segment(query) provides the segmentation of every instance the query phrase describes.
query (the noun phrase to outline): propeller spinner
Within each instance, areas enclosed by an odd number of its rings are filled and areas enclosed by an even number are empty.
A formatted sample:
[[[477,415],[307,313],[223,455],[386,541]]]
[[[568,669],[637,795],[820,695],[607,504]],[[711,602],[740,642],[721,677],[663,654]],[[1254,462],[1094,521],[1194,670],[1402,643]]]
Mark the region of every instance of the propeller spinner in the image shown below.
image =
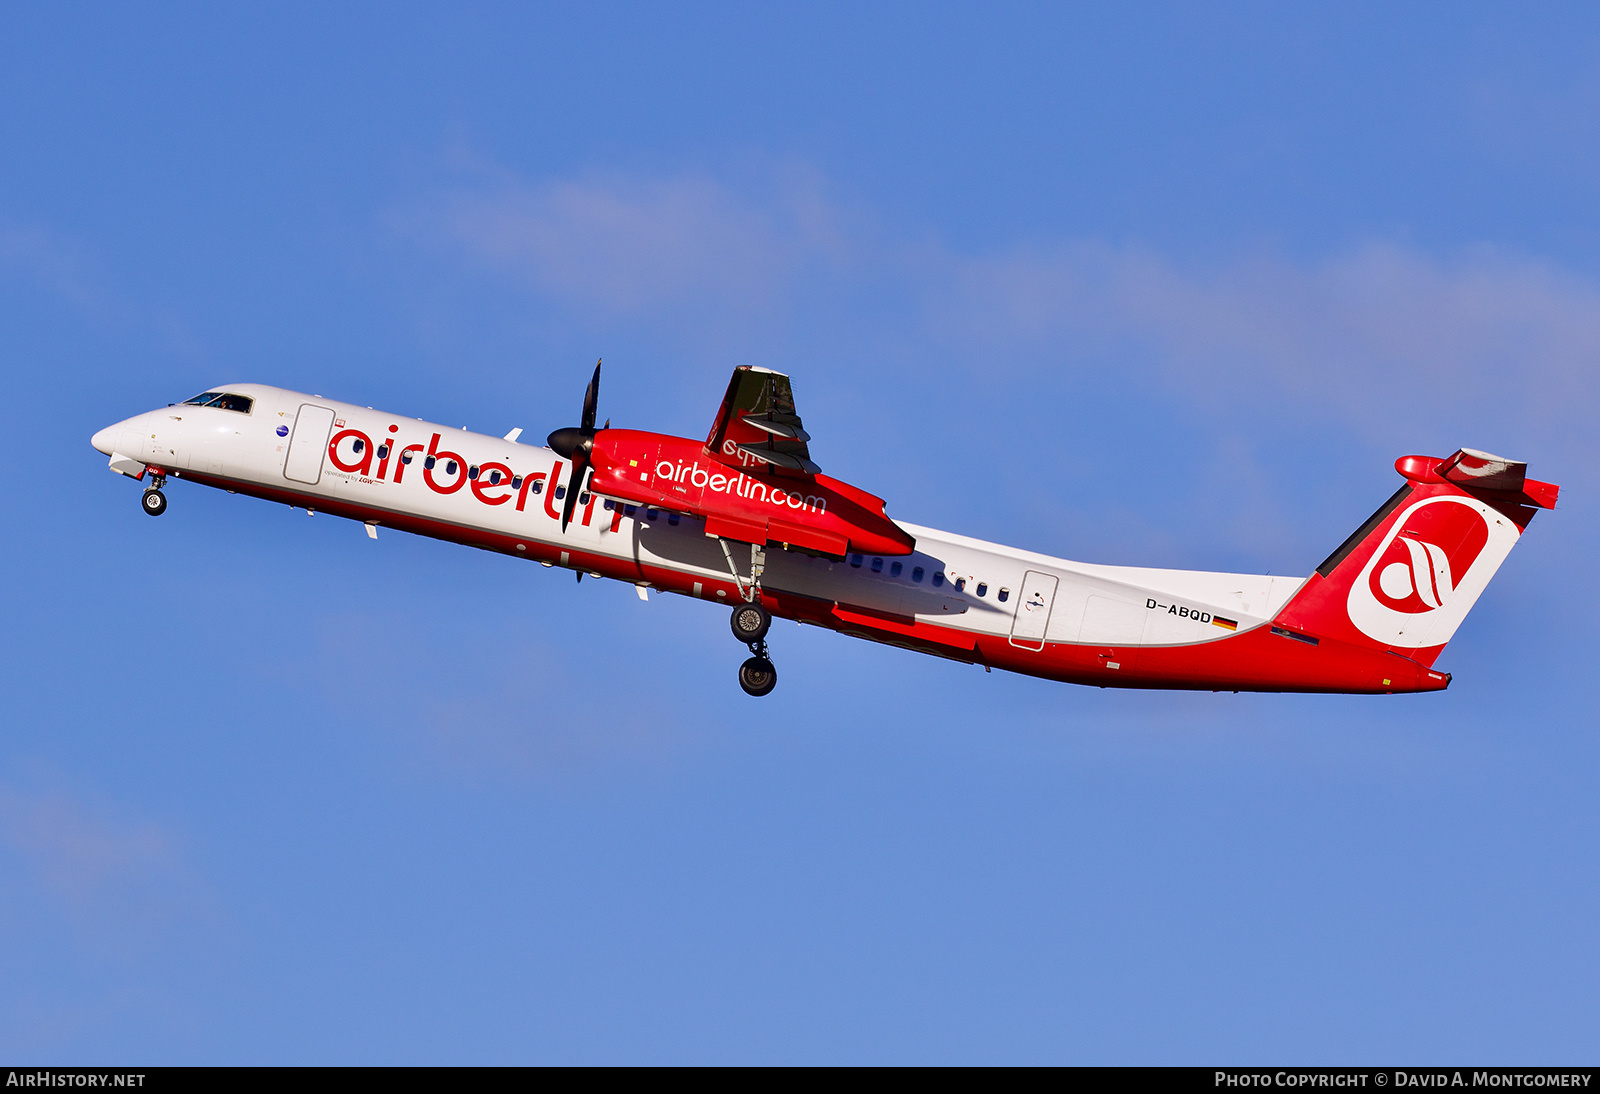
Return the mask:
[[[565,532],[572,516],[589,470],[594,437],[601,366],[601,361],[597,359],[597,365],[585,393],[580,426],[562,428],[551,433],[546,440],[550,448],[571,462],[572,470],[561,518],[561,530]]]

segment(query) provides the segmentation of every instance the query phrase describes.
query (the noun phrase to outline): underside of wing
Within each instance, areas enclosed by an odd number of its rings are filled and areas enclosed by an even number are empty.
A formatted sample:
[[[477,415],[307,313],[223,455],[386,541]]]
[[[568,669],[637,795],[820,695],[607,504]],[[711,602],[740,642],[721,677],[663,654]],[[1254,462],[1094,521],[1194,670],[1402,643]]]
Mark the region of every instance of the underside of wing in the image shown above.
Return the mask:
[[[739,366],[734,372],[706,444],[707,453],[721,462],[738,467],[748,467],[756,461],[771,468],[806,475],[815,475],[821,470],[810,458],[808,447],[809,438],[795,409],[789,376],[753,366]]]

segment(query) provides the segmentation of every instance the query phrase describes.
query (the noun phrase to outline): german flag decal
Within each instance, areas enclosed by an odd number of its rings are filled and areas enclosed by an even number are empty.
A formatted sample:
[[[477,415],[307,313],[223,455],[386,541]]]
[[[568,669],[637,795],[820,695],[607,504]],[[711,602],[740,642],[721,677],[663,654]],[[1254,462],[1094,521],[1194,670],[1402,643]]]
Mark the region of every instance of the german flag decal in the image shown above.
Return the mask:
[[[1213,616],[1211,622],[1215,625],[1230,631],[1236,631],[1238,626],[1237,621],[1217,616]]]

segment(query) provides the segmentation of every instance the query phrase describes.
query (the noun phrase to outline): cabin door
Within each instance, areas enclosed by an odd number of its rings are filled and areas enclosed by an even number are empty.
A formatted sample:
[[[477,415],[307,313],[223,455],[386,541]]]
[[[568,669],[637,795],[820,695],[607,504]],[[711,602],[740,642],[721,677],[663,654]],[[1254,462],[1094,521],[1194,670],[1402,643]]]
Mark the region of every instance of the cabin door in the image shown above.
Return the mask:
[[[1059,579],[1054,576],[1030,570],[1025,575],[1017,600],[1010,640],[1012,645],[1034,650],[1042,650],[1046,631]]]
[[[308,484],[318,484],[335,413],[332,409],[304,403],[299,409],[284,466],[285,478]]]

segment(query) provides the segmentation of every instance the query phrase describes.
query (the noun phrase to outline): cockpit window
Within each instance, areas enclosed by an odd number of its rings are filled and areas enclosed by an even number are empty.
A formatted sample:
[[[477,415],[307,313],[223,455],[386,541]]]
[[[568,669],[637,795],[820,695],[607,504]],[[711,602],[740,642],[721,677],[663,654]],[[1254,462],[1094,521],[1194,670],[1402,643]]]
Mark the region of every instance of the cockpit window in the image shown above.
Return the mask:
[[[190,405],[211,407],[248,414],[252,413],[253,399],[243,395],[219,392],[205,392],[183,402],[183,405]]]

